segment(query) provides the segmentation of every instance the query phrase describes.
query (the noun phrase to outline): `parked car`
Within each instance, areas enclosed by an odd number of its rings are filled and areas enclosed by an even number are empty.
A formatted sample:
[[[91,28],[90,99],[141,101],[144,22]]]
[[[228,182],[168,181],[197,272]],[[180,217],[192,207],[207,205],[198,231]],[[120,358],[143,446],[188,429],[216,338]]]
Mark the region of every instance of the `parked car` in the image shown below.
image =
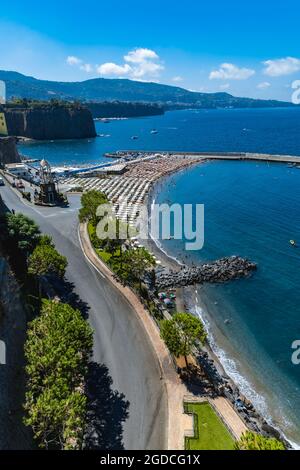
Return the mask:
[[[4,186],[5,185],[4,181],[2,177],[0,177],[0,186]]]

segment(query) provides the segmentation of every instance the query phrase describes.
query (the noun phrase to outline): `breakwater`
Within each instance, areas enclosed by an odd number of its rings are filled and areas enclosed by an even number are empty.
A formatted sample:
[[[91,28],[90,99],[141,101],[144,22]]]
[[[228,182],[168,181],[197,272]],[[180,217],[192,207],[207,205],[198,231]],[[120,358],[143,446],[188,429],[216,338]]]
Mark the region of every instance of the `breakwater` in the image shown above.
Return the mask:
[[[163,151],[157,150],[153,151],[135,150],[122,150],[113,154],[109,154],[110,158],[132,158],[135,156],[139,158],[153,156],[153,158],[160,156],[172,156],[197,157],[206,160],[248,160],[272,162],[295,163],[300,165],[300,158],[296,156],[273,154],[239,152],[203,152]]]
[[[178,271],[166,269],[157,273],[156,278],[156,284],[159,289],[165,288],[182,287],[197,284],[201,284],[205,282],[214,283],[219,283],[248,276],[257,269],[256,264],[237,256],[231,256],[214,261],[214,262],[202,264],[200,266],[190,267],[184,266]]]

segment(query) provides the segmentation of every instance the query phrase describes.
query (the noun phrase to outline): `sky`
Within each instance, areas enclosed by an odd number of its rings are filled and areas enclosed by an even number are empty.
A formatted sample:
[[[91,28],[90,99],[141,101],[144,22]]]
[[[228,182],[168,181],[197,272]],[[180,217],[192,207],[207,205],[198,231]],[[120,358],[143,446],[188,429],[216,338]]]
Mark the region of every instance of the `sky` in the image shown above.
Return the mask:
[[[150,1],[140,0],[58,0],[45,1],[27,0],[0,0],[0,7],[0,69],[17,71],[41,79],[65,81],[79,81],[97,77],[112,78],[125,78],[163,83],[201,92],[227,92],[237,96],[247,96],[256,98],[290,100],[300,78],[300,30],[299,26],[300,2],[292,0],[276,1],[254,0],[250,1],[154,0]]]

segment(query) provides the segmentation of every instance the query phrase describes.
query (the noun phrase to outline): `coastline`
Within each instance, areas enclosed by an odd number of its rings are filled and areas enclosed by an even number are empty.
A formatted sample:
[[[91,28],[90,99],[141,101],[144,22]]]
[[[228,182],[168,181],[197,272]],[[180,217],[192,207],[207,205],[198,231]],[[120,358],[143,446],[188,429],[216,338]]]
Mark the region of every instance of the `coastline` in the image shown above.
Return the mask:
[[[204,306],[198,291],[202,289],[200,284],[195,286],[183,287],[176,289],[177,297],[176,302],[177,310],[185,310],[199,316],[207,328],[209,340],[206,345],[202,348],[202,352],[198,358],[198,362],[207,370],[211,370],[213,376],[219,381],[223,383],[225,391],[224,396],[231,404],[242,419],[251,430],[262,433],[269,436],[278,438],[284,442],[288,448],[297,448],[298,445],[287,439],[279,426],[274,425],[270,414],[266,417],[262,411],[258,411],[255,405],[254,401],[249,395],[260,396],[248,377],[241,374],[238,370],[234,356],[229,355],[227,351],[220,346],[217,339],[212,331],[211,316],[212,303],[210,301]],[[141,240],[141,243],[160,261],[161,265],[173,270],[180,270],[184,263],[180,260],[167,253],[160,243],[149,236],[148,240]],[[157,192],[160,186],[171,176],[173,171],[154,182],[146,198],[145,202],[149,211],[155,202]],[[236,380],[231,376],[225,363],[226,359],[233,363],[239,376]],[[250,394],[247,396],[247,391],[240,392],[239,384],[241,378]],[[237,405],[241,399],[247,406],[246,413],[237,407]],[[178,172],[188,171],[191,167],[187,167],[179,170]],[[198,161],[197,164],[204,163]]]

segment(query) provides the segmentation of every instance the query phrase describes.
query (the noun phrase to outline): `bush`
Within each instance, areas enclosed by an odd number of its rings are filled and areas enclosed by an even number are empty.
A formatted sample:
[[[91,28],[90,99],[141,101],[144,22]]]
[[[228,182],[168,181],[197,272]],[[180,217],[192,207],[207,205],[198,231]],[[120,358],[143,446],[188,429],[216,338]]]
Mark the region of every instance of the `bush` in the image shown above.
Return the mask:
[[[243,434],[240,440],[236,442],[236,449],[239,450],[286,450],[284,444],[280,441],[275,438],[268,438],[261,435],[253,432],[248,431]]]

